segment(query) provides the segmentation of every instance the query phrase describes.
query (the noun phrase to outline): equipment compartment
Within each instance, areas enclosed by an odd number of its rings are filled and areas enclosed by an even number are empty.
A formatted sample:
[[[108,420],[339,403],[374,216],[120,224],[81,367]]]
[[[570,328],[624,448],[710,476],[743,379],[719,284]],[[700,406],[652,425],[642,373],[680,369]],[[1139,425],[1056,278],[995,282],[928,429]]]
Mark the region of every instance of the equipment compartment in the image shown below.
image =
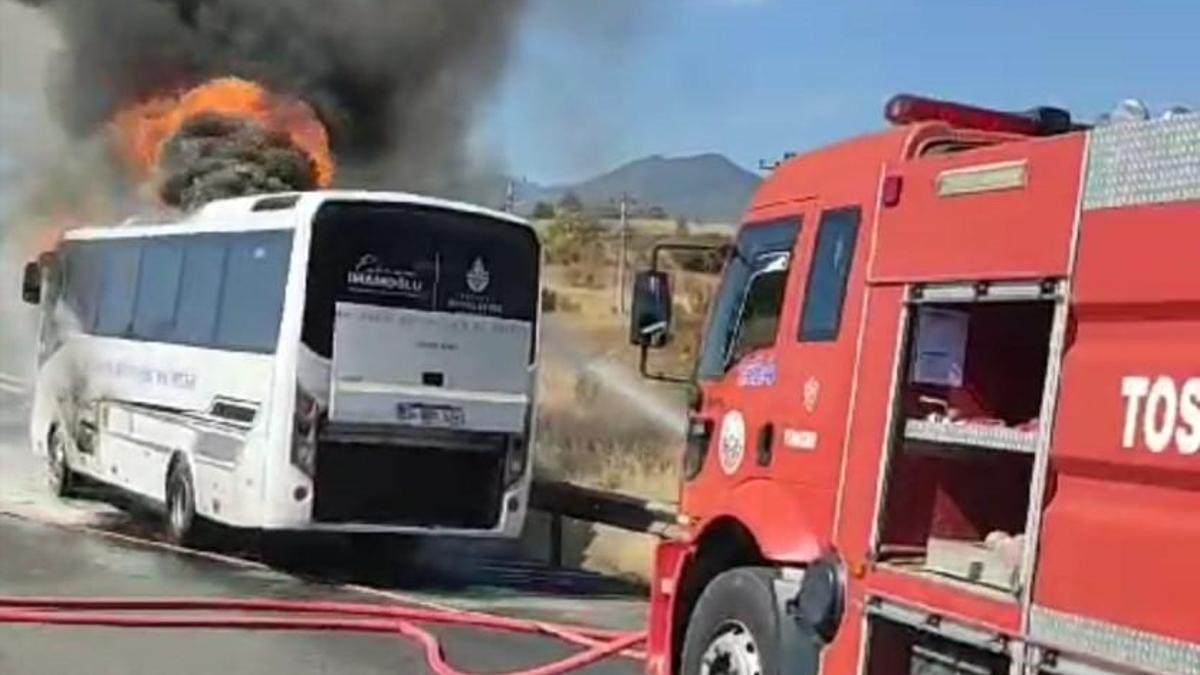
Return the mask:
[[[917,574],[987,586],[1015,593],[1019,588],[1036,455],[1042,436],[1041,412],[1050,360],[1057,304],[1052,285],[1025,285],[1025,296],[982,285],[956,287],[955,292],[929,293],[915,290],[905,330],[905,353],[897,383],[894,426],[882,500],[877,559]]]
[[[867,675],[1009,675],[1011,661],[1006,655],[963,644],[880,617],[871,617],[869,624],[869,635],[867,649]]]

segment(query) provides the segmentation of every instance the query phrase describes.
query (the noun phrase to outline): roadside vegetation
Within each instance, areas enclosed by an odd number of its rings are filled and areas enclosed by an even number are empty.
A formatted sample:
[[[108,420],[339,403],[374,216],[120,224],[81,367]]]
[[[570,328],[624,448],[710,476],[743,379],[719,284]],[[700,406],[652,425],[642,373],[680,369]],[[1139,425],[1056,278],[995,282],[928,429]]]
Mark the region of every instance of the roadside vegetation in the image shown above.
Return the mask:
[[[637,370],[638,350],[628,343],[628,296],[623,309],[618,293],[618,263],[622,239],[618,221],[587,212],[571,203],[535,208],[535,215],[554,215],[535,221],[544,243],[546,256],[543,342],[536,469],[540,475],[660,501],[674,501],[678,492],[677,469],[685,420],[686,388],[642,379]],[[717,254],[694,253],[666,257],[664,262],[673,273],[675,322],[673,344],[651,356],[654,369],[680,375],[690,374],[697,354],[702,324],[719,276],[721,261]],[[576,522],[569,529],[566,557],[590,569],[640,580],[649,578],[654,538]],[[681,241],[719,245],[728,241],[733,228],[713,225],[700,226],[662,214],[661,218],[631,218],[627,238],[626,295],[636,271],[649,267],[652,247],[659,242]]]

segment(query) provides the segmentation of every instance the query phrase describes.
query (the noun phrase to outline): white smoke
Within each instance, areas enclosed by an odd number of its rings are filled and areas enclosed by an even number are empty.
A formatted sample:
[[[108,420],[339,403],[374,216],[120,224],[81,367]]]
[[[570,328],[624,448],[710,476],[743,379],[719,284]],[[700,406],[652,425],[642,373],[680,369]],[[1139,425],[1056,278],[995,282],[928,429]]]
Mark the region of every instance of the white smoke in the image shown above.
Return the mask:
[[[23,250],[18,237],[22,232],[18,219],[24,207],[23,199],[39,171],[51,163],[63,146],[64,139],[48,109],[46,87],[51,60],[61,44],[57,31],[38,11],[21,5],[0,2],[0,373],[26,376],[33,362],[32,336],[35,313],[19,300],[21,275],[24,259],[30,252]]]

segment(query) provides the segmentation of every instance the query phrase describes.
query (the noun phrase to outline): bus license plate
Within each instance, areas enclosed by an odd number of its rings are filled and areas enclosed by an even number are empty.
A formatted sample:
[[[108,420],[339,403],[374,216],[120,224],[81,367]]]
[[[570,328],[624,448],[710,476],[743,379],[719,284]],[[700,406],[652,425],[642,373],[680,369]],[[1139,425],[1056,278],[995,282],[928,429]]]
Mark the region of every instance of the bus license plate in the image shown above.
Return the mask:
[[[465,425],[465,414],[462,408],[457,406],[421,404],[399,403],[397,407],[397,416],[400,421],[412,425],[457,428]]]

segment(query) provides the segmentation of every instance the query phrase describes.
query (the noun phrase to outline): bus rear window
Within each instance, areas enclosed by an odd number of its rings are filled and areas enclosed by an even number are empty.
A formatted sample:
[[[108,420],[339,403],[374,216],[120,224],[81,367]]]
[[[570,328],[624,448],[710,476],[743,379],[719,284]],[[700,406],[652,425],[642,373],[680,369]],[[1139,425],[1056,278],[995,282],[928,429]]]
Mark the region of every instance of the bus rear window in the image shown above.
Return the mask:
[[[406,309],[468,314],[531,322],[536,322],[540,252],[537,236],[527,227],[484,215],[422,205],[361,202],[329,202],[320,208],[313,221],[302,341],[320,356],[331,357],[334,307],[339,302]]]

